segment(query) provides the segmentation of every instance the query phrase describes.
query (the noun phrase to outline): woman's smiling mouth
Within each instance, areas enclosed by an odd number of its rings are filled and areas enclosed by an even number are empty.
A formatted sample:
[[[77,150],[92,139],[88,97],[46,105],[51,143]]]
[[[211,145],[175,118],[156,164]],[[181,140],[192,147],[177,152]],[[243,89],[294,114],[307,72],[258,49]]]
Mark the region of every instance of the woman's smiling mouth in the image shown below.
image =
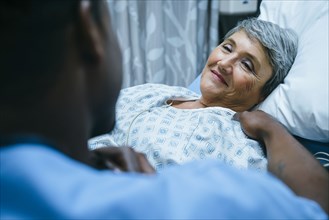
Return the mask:
[[[227,83],[220,73],[215,70],[211,70],[212,74],[213,72],[213,78],[214,76],[215,80],[219,81],[224,84],[228,87],[228,84]]]

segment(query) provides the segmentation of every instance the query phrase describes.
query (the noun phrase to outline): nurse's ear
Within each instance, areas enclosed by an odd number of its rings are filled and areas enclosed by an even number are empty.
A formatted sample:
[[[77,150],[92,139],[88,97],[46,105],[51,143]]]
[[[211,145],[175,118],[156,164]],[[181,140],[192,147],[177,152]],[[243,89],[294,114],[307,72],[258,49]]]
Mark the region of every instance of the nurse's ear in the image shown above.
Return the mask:
[[[104,47],[102,44],[104,40],[102,38],[102,31],[96,21],[92,13],[91,1],[84,0],[80,2],[78,10],[78,16],[77,20],[78,24],[77,27],[76,36],[78,44],[78,48],[82,61],[85,65],[90,66],[96,65],[100,63],[104,57]]]

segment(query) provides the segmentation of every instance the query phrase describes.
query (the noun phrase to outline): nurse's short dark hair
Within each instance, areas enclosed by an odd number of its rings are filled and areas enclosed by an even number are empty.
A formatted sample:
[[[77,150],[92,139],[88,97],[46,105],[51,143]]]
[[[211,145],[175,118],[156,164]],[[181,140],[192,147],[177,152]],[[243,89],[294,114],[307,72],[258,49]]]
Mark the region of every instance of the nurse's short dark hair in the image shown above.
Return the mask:
[[[61,67],[66,58],[67,50],[67,44],[66,29],[71,24],[77,25],[77,17],[79,8],[80,0],[0,0],[0,27],[1,31],[0,38],[0,102],[10,102],[12,99],[19,98],[23,101],[29,96],[33,97],[40,96],[55,82]],[[101,22],[100,15],[100,1],[90,1],[92,13],[97,23]]]

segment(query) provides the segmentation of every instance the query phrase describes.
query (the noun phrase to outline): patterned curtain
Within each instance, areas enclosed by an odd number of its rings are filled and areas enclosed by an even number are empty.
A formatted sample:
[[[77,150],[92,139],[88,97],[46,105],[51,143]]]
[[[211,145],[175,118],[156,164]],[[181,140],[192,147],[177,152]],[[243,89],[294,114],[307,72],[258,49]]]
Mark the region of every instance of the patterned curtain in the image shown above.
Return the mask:
[[[196,77],[201,72],[209,54],[214,47],[216,47],[219,41],[218,37],[219,1],[204,0],[108,0],[109,4],[112,22],[122,50],[124,64],[123,69],[124,73],[123,88],[146,83],[160,83],[171,85],[188,86]]]

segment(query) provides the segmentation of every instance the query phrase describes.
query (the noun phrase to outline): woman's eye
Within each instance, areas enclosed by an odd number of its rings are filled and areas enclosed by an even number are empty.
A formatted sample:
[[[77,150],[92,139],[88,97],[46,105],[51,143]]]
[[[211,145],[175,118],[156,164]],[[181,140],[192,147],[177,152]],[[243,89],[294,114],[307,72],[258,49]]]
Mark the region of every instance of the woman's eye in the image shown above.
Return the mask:
[[[225,49],[223,50],[225,50],[229,52],[233,51],[232,50],[232,46],[229,44],[225,44],[221,46]]]
[[[242,63],[243,67],[248,71],[254,73],[254,70],[253,65],[250,61],[246,60],[243,60]]]

